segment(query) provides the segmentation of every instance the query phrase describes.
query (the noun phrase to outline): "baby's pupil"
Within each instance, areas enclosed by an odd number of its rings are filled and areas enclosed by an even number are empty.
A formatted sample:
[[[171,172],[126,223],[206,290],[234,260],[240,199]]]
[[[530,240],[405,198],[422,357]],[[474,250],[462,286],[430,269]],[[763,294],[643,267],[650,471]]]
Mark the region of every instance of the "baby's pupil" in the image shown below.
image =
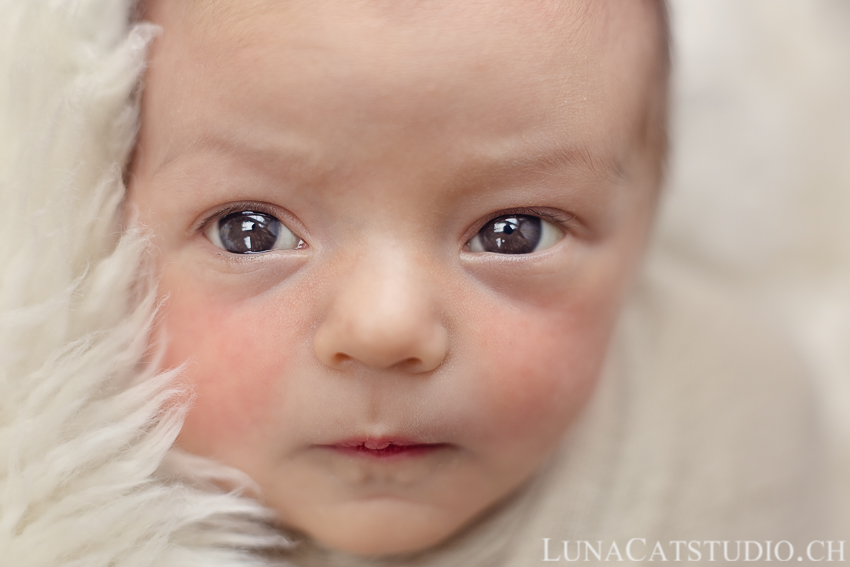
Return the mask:
[[[541,235],[541,218],[525,215],[511,215],[497,218],[485,225],[478,233],[484,251],[508,254],[525,254],[533,252],[539,243]]]
[[[230,252],[243,254],[265,252],[273,249],[277,241],[280,231],[280,222],[274,217],[268,214],[251,211],[242,211],[225,216],[219,220],[219,234],[223,247]]]

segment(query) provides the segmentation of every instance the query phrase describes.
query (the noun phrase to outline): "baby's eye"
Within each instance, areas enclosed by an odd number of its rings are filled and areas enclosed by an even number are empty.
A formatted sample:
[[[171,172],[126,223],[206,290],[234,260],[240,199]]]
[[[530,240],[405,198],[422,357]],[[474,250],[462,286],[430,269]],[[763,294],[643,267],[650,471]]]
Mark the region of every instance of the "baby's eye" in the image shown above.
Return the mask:
[[[216,246],[234,254],[246,254],[259,253],[275,250],[291,250],[300,248],[304,246],[304,242],[275,217],[267,213],[252,211],[239,211],[224,216],[210,225],[205,232],[206,237]]]
[[[563,231],[552,223],[535,216],[527,215],[514,214],[497,217],[485,224],[481,229],[467,244],[469,251],[474,252],[488,252],[504,254],[527,254],[547,249],[557,243],[563,236]]]

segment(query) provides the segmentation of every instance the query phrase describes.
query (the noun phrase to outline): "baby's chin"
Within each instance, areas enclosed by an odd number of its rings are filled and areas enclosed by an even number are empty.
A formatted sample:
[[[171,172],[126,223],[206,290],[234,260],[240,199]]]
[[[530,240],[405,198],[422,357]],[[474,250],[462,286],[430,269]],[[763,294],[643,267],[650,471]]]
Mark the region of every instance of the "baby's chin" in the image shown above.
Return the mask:
[[[301,518],[301,525],[284,527],[305,533],[319,547],[346,554],[365,557],[404,555],[425,551],[442,543],[461,530],[471,521],[470,517],[457,515],[430,505],[393,498],[382,498],[355,502],[334,506],[333,510],[320,510],[306,518]]]

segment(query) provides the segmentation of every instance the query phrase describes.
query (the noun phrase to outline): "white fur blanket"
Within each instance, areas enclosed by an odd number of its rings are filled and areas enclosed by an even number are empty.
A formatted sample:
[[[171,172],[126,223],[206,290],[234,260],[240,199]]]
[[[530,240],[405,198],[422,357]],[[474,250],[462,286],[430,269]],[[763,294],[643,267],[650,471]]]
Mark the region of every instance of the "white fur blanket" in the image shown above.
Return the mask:
[[[145,49],[155,30],[147,25],[128,29],[129,2],[121,0],[33,1],[3,0],[0,4],[0,228],[0,360],[0,565],[19,567],[175,566],[258,565],[243,549],[275,543],[281,538],[261,525],[268,514],[252,501],[157,478],[156,473],[180,427],[183,407],[169,385],[171,376],[154,376],[142,363],[154,306],[142,267],[145,242],[132,232],[119,238],[118,209],[123,196],[122,172],[135,136],[137,112],[131,96],[144,65]]]

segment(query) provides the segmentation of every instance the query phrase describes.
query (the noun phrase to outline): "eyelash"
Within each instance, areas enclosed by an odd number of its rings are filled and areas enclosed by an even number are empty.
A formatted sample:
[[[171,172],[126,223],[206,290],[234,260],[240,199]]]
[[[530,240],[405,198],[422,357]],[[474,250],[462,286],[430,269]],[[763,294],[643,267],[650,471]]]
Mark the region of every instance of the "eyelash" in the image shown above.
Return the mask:
[[[197,232],[202,233],[208,228],[210,224],[219,220],[233,213],[249,210],[267,214],[275,217],[284,222],[281,218],[281,213],[279,209],[268,204],[260,202],[239,202],[226,205],[205,216],[192,227],[191,232]]]
[[[551,222],[563,230],[565,234],[569,234],[572,222],[575,216],[554,212],[550,210],[544,210],[533,207],[520,207],[501,210],[490,214],[474,225],[474,230],[470,230],[470,235],[467,240],[478,233],[484,226],[500,217],[512,215],[524,215],[535,216],[547,221]]]

